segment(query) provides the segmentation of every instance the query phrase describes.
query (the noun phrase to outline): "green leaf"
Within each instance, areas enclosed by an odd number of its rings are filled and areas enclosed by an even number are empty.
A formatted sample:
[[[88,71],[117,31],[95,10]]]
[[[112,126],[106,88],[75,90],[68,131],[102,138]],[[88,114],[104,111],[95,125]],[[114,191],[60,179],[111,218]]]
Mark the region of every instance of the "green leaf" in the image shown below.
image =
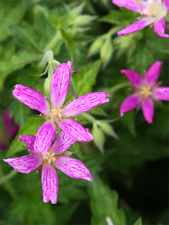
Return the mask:
[[[21,1],[17,1],[17,3],[14,1],[1,1],[0,4],[0,22],[1,26],[0,31],[0,41],[2,41],[6,39],[10,34],[9,26],[13,25],[18,23],[22,17],[24,13],[24,9],[22,3],[21,5]]]
[[[76,88],[76,93],[80,96],[81,96],[88,93],[92,91],[92,88],[96,81],[96,77],[98,73],[101,63],[101,62],[102,61],[98,60],[93,63],[88,63],[86,66],[82,67],[82,69],[79,73],[74,76],[74,80]]]
[[[40,117],[32,117],[28,118],[25,124],[21,127],[20,128],[18,133],[19,133],[12,142],[8,151],[7,156],[8,157],[13,155],[17,153],[18,152],[22,151],[24,149],[23,145],[24,147],[24,142],[19,142],[18,139],[19,135],[36,135],[38,130],[43,123],[44,123],[44,119]]]
[[[140,218],[133,224],[136,225],[142,225],[142,219]]]
[[[124,212],[122,210],[118,209],[118,196],[116,192],[115,191],[111,191],[109,187],[102,182],[99,178],[95,176],[94,178],[94,182],[90,185],[89,191],[91,199],[91,201],[92,219],[91,224],[94,225],[107,225],[106,219],[107,217],[111,218],[112,221],[114,225],[125,225],[126,223]]]
[[[24,50],[21,50],[17,52],[15,52],[14,44],[13,43],[9,43],[6,47],[3,48],[2,46],[0,56],[1,57],[0,66],[0,72],[1,76],[0,83],[0,91],[3,87],[4,81],[8,74],[12,73],[13,71],[17,70],[34,61],[37,59],[35,53]]]

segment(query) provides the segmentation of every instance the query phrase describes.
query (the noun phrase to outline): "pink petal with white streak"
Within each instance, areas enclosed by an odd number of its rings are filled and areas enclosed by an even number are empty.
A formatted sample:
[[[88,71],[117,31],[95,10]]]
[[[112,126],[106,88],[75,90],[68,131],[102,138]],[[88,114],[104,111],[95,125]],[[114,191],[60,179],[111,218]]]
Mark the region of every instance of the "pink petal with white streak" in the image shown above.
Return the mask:
[[[71,158],[64,156],[58,156],[54,162],[53,162],[56,167],[57,168],[67,175],[73,178],[80,179],[84,179],[93,182],[93,179],[90,172],[86,166],[80,161],[76,159]]]
[[[154,98],[156,98],[158,100],[169,101],[169,87],[160,87],[158,88],[154,88],[152,92]]]
[[[83,113],[87,111],[92,109],[97,106],[107,102],[110,100],[108,98],[109,96],[110,95],[104,92],[93,92],[88,94],[87,94],[80,97],[76,99],[63,108],[62,113],[61,111],[62,117],[68,117]]]
[[[146,74],[145,75],[145,80],[147,84],[151,86],[156,84],[157,81],[160,74],[161,68],[161,66],[163,62],[159,61],[156,61],[148,70]]]
[[[150,18],[145,18],[140,20],[139,20],[136,22],[132,24],[124,29],[117,32],[118,35],[123,35],[136,32],[141,30],[147,26],[153,23],[154,21],[154,19]]]
[[[60,107],[62,106],[65,100],[68,90],[70,78],[71,70],[71,63],[69,60],[68,63],[62,63],[62,64],[58,66],[53,75],[51,81],[51,96],[52,108],[55,108],[56,106],[56,105]]]
[[[145,98],[142,102],[142,108],[143,114],[145,118],[148,123],[152,123],[154,114],[154,105],[153,100],[147,97],[148,98]]]
[[[165,31],[165,26],[166,26],[165,22],[165,18],[163,17],[157,21],[154,25],[154,31],[160,36],[164,38],[168,38],[169,36],[169,35],[164,33]]]
[[[137,88],[140,88],[143,82],[143,78],[136,72],[132,70],[121,70],[121,73],[124,73],[127,77],[131,84]]]
[[[134,93],[136,94],[133,94],[126,98],[123,102],[120,107],[120,115],[123,116],[125,112],[135,109],[141,102],[141,95],[138,93]]]
[[[34,144],[36,136],[28,135],[22,136],[20,135],[18,139],[18,141],[24,141],[27,146],[28,150],[29,150],[34,153],[38,153],[40,152],[36,152],[34,149]]]
[[[163,0],[164,8],[165,6],[166,11],[169,10],[169,0]]]
[[[43,198],[43,202],[47,202],[51,201],[52,204],[56,204],[57,202],[58,187],[59,187],[58,179],[57,175],[56,170],[51,164],[44,164],[42,168],[42,174],[41,178],[42,184]]]
[[[61,154],[65,151],[69,149],[69,148],[77,141],[72,138],[70,137],[72,136],[68,135],[62,131],[59,135],[58,137],[52,146],[51,145],[50,151],[56,154],[57,155]]]
[[[136,0],[115,0],[111,1],[114,2],[112,3],[120,7],[124,7],[136,12],[141,13],[141,10],[142,8],[142,12],[146,7],[147,3],[143,0],[141,2],[141,9],[140,8],[137,3]]]
[[[25,174],[29,173],[34,170],[38,168],[41,164],[43,160],[41,156],[39,155],[28,155],[24,156],[15,158],[12,158],[4,159],[5,163],[6,162],[16,170],[22,173],[27,173]]]
[[[35,151],[40,153],[44,156],[46,156],[46,154],[52,143],[55,137],[56,132],[56,128],[55,124],[51,121],[47,120],[49,121],[47,121],[42,125],[38,131],[35,141],[34,145],[34,149]]]
[[[50,108],[48,103],[45,97],[40,93],[28,87],[21,85],[16,85],[14,91],[13,89],[13,94],[16,99],[18,99],[18,100],[31,108],[40,112],[43,114],[48,115],[50,115]]]
[[[66,119],[62,120],[62,121],[58,123],[58,126],[66,133],[75,140],[79,142],[91,142],[89,141],[93,140],[93,135],[87,130],[89,129],[84,128],[82,125],[75,121],[69,119]]]

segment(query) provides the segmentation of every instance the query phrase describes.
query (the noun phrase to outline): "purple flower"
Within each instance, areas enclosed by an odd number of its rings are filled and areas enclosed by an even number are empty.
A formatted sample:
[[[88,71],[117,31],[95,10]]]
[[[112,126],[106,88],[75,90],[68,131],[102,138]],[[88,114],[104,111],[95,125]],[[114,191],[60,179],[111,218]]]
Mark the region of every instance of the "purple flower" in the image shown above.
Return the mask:
[[[3,125],[4,123],[4,128],[0,130],[0,150],[1,150],[5,149],[8,145],[11,139],[13,139],[17,133],[19,129],[19,125],[14,123],[14,117],[10,118],[9,114],[9,110],[7,109],[6,109],[3,114],[2,117]]]
[[[159,0],[147,0],[149,1],[141,0],[140,6],[138,5],[136,0],[113,0],[114,4],[120,7],[124,7],[141,14],[141,19],[140,19],[126,28],[118,32],[118,35],[123,35],[139,31],[140,30],[149,25],[154,25],[154,30],[158,35],[162,37],[167,38],[169,37],[169,35],[168,35],[164,33],[165,29],[165,17],[167,14],[168,9],[169,11],[169,0],[163,0],[165,1]]]
[[[30,152],[30,155],[23,156],[21,157],[4,159],[5,163],[6,162],[16,170],[22,173],[26,173],[27,174],[36,169],[39,171],[42,169],[42,175],[41,179],[42,183],[43,199],[44,202],[49,202],[50,200],[52,204],[57,203],[57,196],[59,184],[58,183],[58,179],[55,167],[60,170],[64,173],[73,178],[80,179],[84,179],[93,182],[92,177],[87,167],[80,161],[76,159],[71,158],[67,157],[71,154],[69,151],[65,151],[76,142],[72,139],[66,134],[62,131],[54,143],[53,142],[55,137],[56,129],[55,124],[51,121],[48,120],[41,126],[38,132],[36,137],[34,136],[19,136],[19,141],[24,141],[26,144]]]
[[[52,77],[51,84],[51,91],[50,102],[48,103],[45,97],[40,93],[28,87],[21,85],[16,85],[15,89],[13,92],[14,97],[31,108],[40,111],[42,116],[47,120],[51,120],[61,128],[65,132],[77,141],[82,142],[90,142],[93,138],[92,134],[80,124],[76,122],[73,116],[79,114],[83,113],[101,104],[105,103],[110,100],[106,98],[110,96],[104,92],[95,92],[84,95],[74,100],[65,106],[63,107],[64,102],[68,91],[69,84],[71,71],[71,62],[69,61],[66,63],[62,63],[56,70]]]
[[[169,101],[169,87],[158,87],[161,85],[157,81],[160,73],[161,67],[162,62],[158,61],[156,61],[148,70],[143,79],[137,72],[130,70],[121,70],[121,73],[124,73],[127,77],[130,82],[134,87],[133,90],[135,93],[128,97],[124,100],[120,107],[120,114],[122,117],[124,113],[133,109],[139,106],[141,106],[143,113],[143,114],[145,118],[148,123],[152,123],[153,119],[154,111],[154,105],[153,101],[157,101],[161,100],[165,101]]]

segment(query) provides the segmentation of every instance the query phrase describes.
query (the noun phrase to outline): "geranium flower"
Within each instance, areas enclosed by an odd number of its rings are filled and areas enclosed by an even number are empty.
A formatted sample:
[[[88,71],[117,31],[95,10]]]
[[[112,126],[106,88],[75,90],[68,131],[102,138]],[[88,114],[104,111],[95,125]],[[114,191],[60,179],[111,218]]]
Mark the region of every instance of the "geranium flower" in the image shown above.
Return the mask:
[[[153,101],[157,101],[161,100],[165,101],[169,101],[169,87],[159,87],[161,82],[157,82],[160,73],[161,67],[162,62],[158,61],[156,61],[148,70],[143,79],[137,72],[130,70],[121,70],[121,73],[124,73],[127,77],[132,85],[134,86],[133,90],[135,93],[128,97],[124,100],[120,107],[120,114],[122,117],[124,113],[133,109],[139,106],[141,106],[143,113],[143,114],[145,118],[148,123],[152,123],[153,119],[154,111],[154,105]]]
[[[0,130],[0,150],[4,150],[8,145],[13,138],[14,138],[17,133],[19,129],[19,125],[14,123],[14,117],[10,118],[9,111],[7,108],[2,115],[2,119],[4,126],[5,127]]]
[[[168,34],[164,34],[165,28],[165,17],[167,14],[168,9],[169,11],[169,0],[147,0],[149,1],[141,0],[140,6],[138,5],[136,0],[113,0],[114,4],[120,7],[124,7],[136,12],[140,13],[141,15],[140,19],[126,28],[118,32],[118,35],[123,35],[139,31],[140,30],[149,25],[154,25],[154,31],[160,36],[168,39],[169,35]]]
[[[55,167],[60,170],[64,173],[73,178],[80,179],[84,179],[92,182],[93,180],[91,175],[89,171],[85,165],[80,161],[76,159],[71,158],[67,157],[71,154],[69,151],[66,151],[70,146],[74,144],[75,141],[62,131],[54,143],[53,142],[55,137],[56,129],[55,124],[51,121],[46,121],[40,128],[38,132],[36,137],[34,136],[19,136],[19,141],[24,141],[26,144],[30,153],[30,155],[23,156],[21,157],[4,159],[5,163],[6,162],[16,170],[22,173],[26,173],[27,174],[36,169],[39,171],[42,169],[42,175],[41,179],[42,183],[43,199],[44,202],[49,202],[50,200],[52,204],[57,203],[57,197],[59,184],[58,183],[58,179]]]
[[[16,85],[16,86],[13,92],[14,97],[31,108],[40,111],[42,116],[47,120],[51,120],[61,128],[65,132],[69,135],[73,137],[76,141],[83,142],[90,142],[93,138],[92,134],[86,129],[82,125],[75,121],[74,115],[80,114],[92,109],[93,108],[109,101],[110,100],[106,98],[110,96],[104,92],[93,92],[82,96],[74,100],[65,106],[63,107],[64,102],[68,91],[69,84],[71,71],[71,62],[68,61],[67,63],[62,63],[56,70],[52,77],[51,84],[51,98],[49,102],[46,99],[42,94],[28,87],[21,85]]]

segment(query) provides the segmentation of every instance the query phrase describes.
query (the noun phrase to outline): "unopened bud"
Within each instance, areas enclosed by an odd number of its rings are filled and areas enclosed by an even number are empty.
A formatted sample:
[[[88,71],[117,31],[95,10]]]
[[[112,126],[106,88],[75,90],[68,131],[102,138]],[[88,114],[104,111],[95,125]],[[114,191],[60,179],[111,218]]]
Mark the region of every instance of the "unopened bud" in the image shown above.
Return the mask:
[[[119,138],[115,132],[112,126],[107,122],[103,122],[99,121],[100,129],[101,127],[102,131],[106,133],[106,134],[111,136],[118,140],[119,140]]]
[[[92,132],[94,140],[94,142],[102,154],[104,153],[104,145],[105,139],[103,131],[101,129],[95,121],[93,124],[93,128]]]

